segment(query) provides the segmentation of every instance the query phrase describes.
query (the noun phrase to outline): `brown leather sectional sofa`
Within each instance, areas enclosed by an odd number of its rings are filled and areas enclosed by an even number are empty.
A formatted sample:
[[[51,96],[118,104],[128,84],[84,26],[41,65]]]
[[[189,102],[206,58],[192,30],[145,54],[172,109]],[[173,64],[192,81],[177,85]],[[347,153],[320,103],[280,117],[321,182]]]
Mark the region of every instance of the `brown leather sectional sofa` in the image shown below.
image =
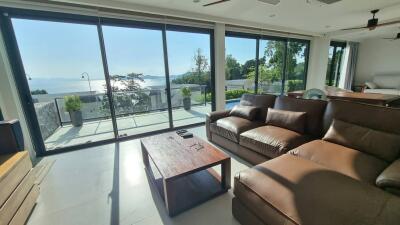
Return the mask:
[[[256,166],[236,174],[234,182],[234,198],[232,204],[233,215],[242,225],[343,225],[347,224],[368,225],[376,224],[389,225],[400,224],[400,110],[344,101],[325,101],[306,100],[266,95],[243,95],[240,104],[261,107],[258,116],[250,121],[230,115],[230,111],[210,113],[206,121],[207,135],[209,140],[230,150]],[[268,108],[306,113],[305,129],[302,134],[266,123],[264,118],[268,115]],[[288,118],[287,123],[293,122]]]

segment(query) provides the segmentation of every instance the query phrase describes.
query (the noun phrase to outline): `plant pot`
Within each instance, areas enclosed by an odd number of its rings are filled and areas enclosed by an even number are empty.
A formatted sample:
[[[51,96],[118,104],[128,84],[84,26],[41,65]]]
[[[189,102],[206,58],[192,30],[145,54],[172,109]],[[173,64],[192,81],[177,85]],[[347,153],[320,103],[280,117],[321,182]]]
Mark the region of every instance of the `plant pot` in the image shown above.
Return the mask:
[[[185,110],[190,110],[191,108],[191,99],[190,97],[187,97],[183,98],[183,105]]]
[[[80,111],[70,111],[69,114],[70,114],[71,122],[74,127],[78,127],[82,126],[83,122],[82,116],[82,112]]]

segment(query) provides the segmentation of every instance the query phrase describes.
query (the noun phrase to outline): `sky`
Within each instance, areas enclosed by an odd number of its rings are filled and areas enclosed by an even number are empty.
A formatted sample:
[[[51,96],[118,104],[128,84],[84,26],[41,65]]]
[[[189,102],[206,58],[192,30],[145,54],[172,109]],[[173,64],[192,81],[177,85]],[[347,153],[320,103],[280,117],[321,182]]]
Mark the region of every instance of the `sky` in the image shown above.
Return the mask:
[[[53,78],[80,79],[82,73],[86,72],[90,74],[91,79],[104,79],[104,74],[96,25],[73,24],[54,22],[19,19],[12,19],[17,40],[26,73],[33,78]],[[157,76],[165,76],[162,37],[161,31],[157,30],[138,29],[119,27],[103,26],[103,32],[109,70],[111,75],[122,75],[133,72]],[[184,74],[193,68],[193,56],[199,47],[208,60],[210,60],[210,36],[207,34],[167,31],[167,43],[170,74],[175,75]]]
[[[81,79],[81,74],[85,72],[89,74],[91,79],[104,79],[104,73],[96,25],[75,24],[21,19],[12,19],[17,40],[26,73],[29,77],[36,78]],[[108,66],[111,75],[123,75],[134,72],[157,76],[165,76],[162,39],[162,34],[160,30],[152,30],[121,27],[103,26],[103,30]],[[193,57],[197,49],[201,49],[203,54],[210,60],[210,36],[206,34],[191,33],[185,32],[167,31],[167,41],[170,75],[179,75],[190,71],[193,66]],[[242,64],[256,57],[256,39],[226,37],[226,55],[231,54]],[[265,48],[267,41],[260,41],[260,48]]]

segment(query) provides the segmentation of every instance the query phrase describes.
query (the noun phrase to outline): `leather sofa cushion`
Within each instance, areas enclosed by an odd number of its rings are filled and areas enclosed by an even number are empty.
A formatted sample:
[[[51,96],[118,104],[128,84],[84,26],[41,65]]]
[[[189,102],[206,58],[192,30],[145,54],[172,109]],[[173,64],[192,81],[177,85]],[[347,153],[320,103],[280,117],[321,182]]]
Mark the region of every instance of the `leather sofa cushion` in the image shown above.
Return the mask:
[[[318,225],[337,225],[341,224],[374,225],[378,224],[393,225],[398,224],[400,220],[400,198],[385,192],[374,186],[363,183],[344,175],[330,170],[321,165],[305,159],[287,154],[281,156],[241,172],[235,177],[234,194],[244,205],[266,224],[276,225],[281,224]],[[283,214],[286,220],[281,219]]]
[[[217,120],[216,123],[212,123],[210,126],[211,132],[213,132],[228,139],[237,143],[239,143],[239,136],[241,133],[246,131],[257,127],[262,125],[262,123],[257,121],[249,121],[249,120],[238,117],[237,117],[232,116]]]
[[[354,102],[337,100],[330,100],[325,112],[323,121],[324,127],[324,132],[326,132],[330,127],[332,123],[333,119],[335,119],[380,131],[391,133],[398,134],[400,135],[400,109],[387,107],[377,106]]]
[[[266,156],[270,158],[274,158],[285,153],[294,148],[311,140],[308,136],[304,136],[298,133],[282,128],[268,125],[260,127],[243,132],[240,136],[240,145],[248,148],[254,151]]]
[[[399,195],[400,195],[400,159],[399,159],[395,161],[381,173],[378,177],[376,181],[376,185],[394,194]]]
[[[235,105],[230,112],[229,116],[234,116],[242,118],[249,120],[254,120],[258,113],[260,109],[260,108],[255,107],[251,106]]]
[[[326,101],[318,100],[297,99],[292,97],[281,96],[276,99],[275,104],[273,108],[276,109],[291,111],[298,112],[307,112],[306,126],[305,128],[306,134],[311,135],[317,138],[319,138],[323,136],[322,130],[323,126],[323,117],[327,103]]]
[[[268,111],[266,119],[266,124],[269,125],[275,126],[288,129],[296,132],[302,134],[304,134],[305,130],[306,117],[306,113],[304,112],[297,112],[282,110],[275,109],[269,108]]]
[[[331,170],[335,171],[361,181],[369,183],[374,185],[378,176],[388,165],[388,163],[372,156],[356,150],[332,143],[321,140],[315,140],[290,151],[289,153],[314,162],[324,166]]]
[[[264,122],[266,117],[268,108],[272,108],[274,105],[276,97],[275,95],[261,94],[260,95],[256,94],[243,94],[240,101],[240,105],[247,106],[253,106],[261,109],[257,115],[256,119]]]
[[[388,133],[349,123],[334,119],[331,126],[326,134],[323,139],[324,140],[338,144],[361,151],[367,153],[384,160],[388,162],[391,162],[398,158],[400,150],[400,135]]]

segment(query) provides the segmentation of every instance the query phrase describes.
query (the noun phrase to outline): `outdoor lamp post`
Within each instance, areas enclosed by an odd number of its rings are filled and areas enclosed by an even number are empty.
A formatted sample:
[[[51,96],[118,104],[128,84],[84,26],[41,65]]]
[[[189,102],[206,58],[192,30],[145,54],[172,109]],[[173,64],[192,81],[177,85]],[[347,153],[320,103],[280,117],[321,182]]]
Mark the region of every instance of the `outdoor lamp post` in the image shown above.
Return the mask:
[[[92,93],[91,84],[90,77],[88,73],[87,72],[83,72],[81,75],[81,78],[84,79],[85,79],[85,75],[86,76],[89,86],[90,93]]]

